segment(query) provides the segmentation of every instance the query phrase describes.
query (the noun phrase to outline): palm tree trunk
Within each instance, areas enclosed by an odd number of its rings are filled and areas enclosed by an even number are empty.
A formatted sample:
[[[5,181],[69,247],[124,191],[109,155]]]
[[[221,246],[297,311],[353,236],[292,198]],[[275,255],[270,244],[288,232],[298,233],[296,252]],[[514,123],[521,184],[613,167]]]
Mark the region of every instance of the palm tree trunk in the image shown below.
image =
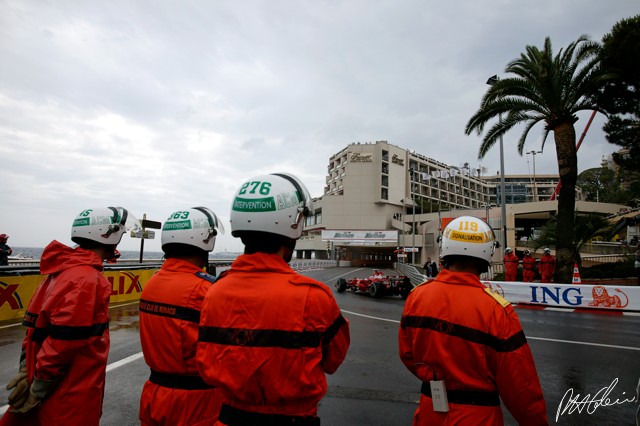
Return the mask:
[[[576,136],[573,123],[561,123],[554,129],[554,136],[561,186],[558,201],[556,247],[557,267],[555,281],[561,283],[571,283],[573,262],[574,262],[574,234],[575,190],[577,178],[577,152],[575,144]]]

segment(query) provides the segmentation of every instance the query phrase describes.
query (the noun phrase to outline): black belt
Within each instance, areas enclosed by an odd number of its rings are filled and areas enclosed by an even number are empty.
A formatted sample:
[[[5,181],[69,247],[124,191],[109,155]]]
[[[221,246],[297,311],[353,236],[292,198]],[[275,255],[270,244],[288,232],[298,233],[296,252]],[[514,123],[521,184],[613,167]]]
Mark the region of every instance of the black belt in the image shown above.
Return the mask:
[[[498,392],[484,391],[449,390],[447,390],[447,398],[449,403],[469,405],[486,406],[500,406],[500,400]],[[428,397],[432,397],[429,382],[423,382],[421,388],[421,393]]]
[[[320,426],[320,418],[316,416],[300,416],[273,414],[268,414],[245,411],[223,404],[218,419],[219,421],[229,426],[280,426],[284,425],[309,426]]]
[[[160,386],[176,389],[191,390],[202,390],[215,388],[208,384],[199,376],[180,375],[160,372],[152,370],[149,379],[151,382]]]

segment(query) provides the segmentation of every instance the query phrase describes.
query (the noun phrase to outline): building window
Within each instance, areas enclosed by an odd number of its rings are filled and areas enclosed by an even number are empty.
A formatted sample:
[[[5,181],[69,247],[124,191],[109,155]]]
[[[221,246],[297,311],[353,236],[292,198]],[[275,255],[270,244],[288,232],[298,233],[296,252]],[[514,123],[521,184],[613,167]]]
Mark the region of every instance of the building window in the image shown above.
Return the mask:
[[[382,175],[382,182],[381,182],[383,187],[388,187],[389,185],[389,177],[386,175]]]
[[[382,173],[387,174],[389,173],[389,168],[388,163],[383,162],[382,165]]]
[[[382,188],[381,191],[381,199],[386,200],[388,200],[388,189],[386,188]]]
[[[389,154],[387,150],[382,150],[382,158],[384,161],[388,161],[389,159]]]

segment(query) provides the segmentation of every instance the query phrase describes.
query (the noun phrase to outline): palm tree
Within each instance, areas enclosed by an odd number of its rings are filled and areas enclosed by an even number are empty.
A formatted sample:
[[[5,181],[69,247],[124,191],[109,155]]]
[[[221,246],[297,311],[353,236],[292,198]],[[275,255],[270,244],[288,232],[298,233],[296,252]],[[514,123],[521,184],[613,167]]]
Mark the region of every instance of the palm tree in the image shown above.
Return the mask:
[[[584,245],[596,237],[611,237],[614,227],[609,220],[602,216],[594,213],[590,213],[585,215],[576,215],[574,221],[575,225],[574,230],[574,242],[572,248],[574,259],[581,267],[581,260],[580,251]],[[534,251],[544,247],[555,247],[557,239],[557,222],[556,217],[552,217],[542,228],[541,236],[530,241],[530,245]]]
[[[525,125],[518,144],[518,153],[522,155],[527,135],[534,125],[540,122],[545,124],[542,143],[543,148],[549,132],[553,131],[561,186],[558,203],[557,255],[560,277],[570,281],[572,271],[575,198],[575,188],[577,177],[576,132],[573,124],[578,120],[576,113],[583,110],[600,110],[590,95],[597,91],[611,76],[599,66],[598,52],[600,45],[583,35],[560,51],[554,57],[550,40],[547,36],[542,50],[534,46],[527,46],[525,52],[507,65],[505,72],[515,76],[497,80],[488,90],[482,100],[479,110],[470,118],[465,131],[467,135],[475,131],[481,135],[486,123],[495,118],[500,118],[485,134],[479,150],[479,159],[483,158],[490,148],[508,131],[517,125]],[[507,117],[502,119],[502,113]]]

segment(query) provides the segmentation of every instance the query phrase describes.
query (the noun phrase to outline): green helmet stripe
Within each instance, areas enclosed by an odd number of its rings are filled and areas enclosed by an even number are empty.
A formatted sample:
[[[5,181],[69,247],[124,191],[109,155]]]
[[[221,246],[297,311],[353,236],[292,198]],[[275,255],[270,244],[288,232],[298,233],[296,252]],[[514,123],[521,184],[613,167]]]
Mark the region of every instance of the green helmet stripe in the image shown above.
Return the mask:
[[[74,220],[72,227],[81,226],[89,226],[90,224],[90,220],[88,217],[84,217],[82,218],[78,218]]]
[[[165,223],[162,229],[164,231],[172,231],[177,230],[192,229],[191,221],[189,220],[183,220],[179,221],[165,222]]]
[[[232,210],[242,212],[267,212],[276,211],[276,205],[275,201],[273,197],[269,197],[256,199],[249,199],[238,197],[236,197],[232,206]]]

